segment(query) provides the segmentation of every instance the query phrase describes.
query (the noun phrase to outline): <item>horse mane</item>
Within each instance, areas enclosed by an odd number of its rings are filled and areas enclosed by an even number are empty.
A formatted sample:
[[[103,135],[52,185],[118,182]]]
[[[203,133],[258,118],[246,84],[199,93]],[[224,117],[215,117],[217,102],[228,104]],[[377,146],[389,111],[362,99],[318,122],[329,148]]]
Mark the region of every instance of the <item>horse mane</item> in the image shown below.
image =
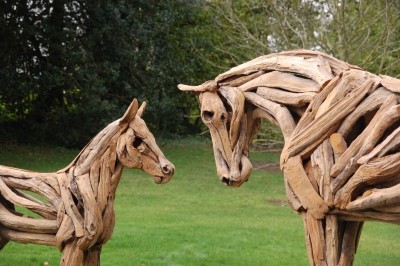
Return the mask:
[[[124,128],[121,128],[119,124],[119,119],[109,124],[103,129],[94,137],[90,140],[73,160],[69,165],[64,168],[57,171],[59,173],[67,171],[74,166],[76,171],[80,168],[79,172],[83,172],[87,171],[92,163],[102,155],[111,144],[111,140],[116,134],[120,135]]]
[[[265,55],[259,57],[234,67],[227,71],[218,75],[214,80],[220,85],[239,86],[246,82],[255,78],[260,72],[273,71],[291,72],[296,75],[309,78],[317,82],[322,85],[328,80],[346,70],[353,69],[360,69],[358,66],[352,65],[321,52],[305,50],[294,50],[292,51],[287,51]],[[296,66],[293,64],[299,64]]]

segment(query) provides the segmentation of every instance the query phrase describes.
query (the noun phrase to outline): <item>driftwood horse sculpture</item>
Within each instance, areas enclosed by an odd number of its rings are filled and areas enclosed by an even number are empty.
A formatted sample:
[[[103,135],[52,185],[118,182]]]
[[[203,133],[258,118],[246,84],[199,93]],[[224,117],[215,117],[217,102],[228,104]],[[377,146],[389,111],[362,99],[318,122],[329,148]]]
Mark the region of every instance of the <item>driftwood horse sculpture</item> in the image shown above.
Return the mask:
[[[23,243],[31,243],[55,246],[62,252],[60,265],[99,265],[101,248],[111,237],[115,222],[114,205],[115,192],[124,166],[131,168],[142,169],[154,177],[155,182],[159,184],[168,182],[174,172],[174,166],[165,157],[157,145],[153,136],[140,116],[145,108],[145,102],[138,110],[138,101],[134,99],[122,118],[110,124],[94,137],[73,161],[65,168],[55,173],[38,173],[0,165],[0,249],[10,240]],[[14,204],[26,208],[42,217],[41,219],[29,217],[15,211]],[[42,197],[35,197],[23,191],[30,191]],[[47,203],[38,198],[46,199]]]
[[[297,50],[262,56],[238,66],[199,86],[178,85],[179,89],[197,94],[201,105],[201,118],[210,130],[218,175],[222,182],[228,185],[239,186],[247,180],[252,168],[248,158],[249,144],[256,133],[261,121],[264,117],[281,128],[285,142],[281,155],[280,166],[283,171],[287,198],[292,208],[303,217],[309,260],[311,265],[352,265],[363,223],[366,219],[400,224],[400,80],[385,76],[374,75],[323,53],[304,50]]]

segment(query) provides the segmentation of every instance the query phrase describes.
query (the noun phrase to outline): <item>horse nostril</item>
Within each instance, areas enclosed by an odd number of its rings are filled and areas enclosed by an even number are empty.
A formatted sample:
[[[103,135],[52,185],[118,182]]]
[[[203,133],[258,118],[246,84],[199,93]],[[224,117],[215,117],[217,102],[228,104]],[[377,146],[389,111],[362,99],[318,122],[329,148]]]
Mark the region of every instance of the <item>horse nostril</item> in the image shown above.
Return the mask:
[[[171,167],[167,165],[163,166],[162,169],[163,173],[167,174],[171,173]]]
[[[230,178],[229,177],[225,177],[225,176],[221,178],[221,181],[226,185],[230,185]]]

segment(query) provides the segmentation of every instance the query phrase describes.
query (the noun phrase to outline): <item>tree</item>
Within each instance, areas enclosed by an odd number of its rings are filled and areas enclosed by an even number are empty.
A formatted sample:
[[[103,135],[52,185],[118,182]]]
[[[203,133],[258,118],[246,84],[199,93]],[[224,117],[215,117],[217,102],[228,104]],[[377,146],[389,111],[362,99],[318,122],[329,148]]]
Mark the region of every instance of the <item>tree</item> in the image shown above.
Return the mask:
[[[216,25],[220,28],[221,38],[215,39],[209,44],[216,49],[225,52],[225,56],[229,58],[231,67],[261,55],[284,50],[289,50],[302,48],[322,51],[374,73],[400,77],[400,56],[399,51],[400,37],[399,33],[400,23],[400,5],[398,1],[373,0],[369,1],[359,0],[355,1],[337,0],[315,0],[259,1],[253,0],[247,1],[212,0],[208,6]],[[263,126],[262,134],[271,137],[280,142],[282,138],[276,133],[277,129],[267,122]]]
[[[216,0],[211,2],[210,9],[214,14],[215,22],[225,33],[225,37],[221,43],[213,43],[217,47],[224,47],[235,63],[251,59],[262,54],[284,50],[297,49],[302,48],[323,51],[340,59],[357,65],[372,72],[393,75],[399,75],[398,63],[400,59],[398,53],[400,41],[398,31],[400,24],[400,4],[395,1],[376,0],[368,1],[324,0],[252,1],[238,1]]]
[[[145,117],[156,134],[169,134],[187,133],[196,128],[187,116],[182,115],[193,109],[196,102],[176,89],[176,85],[181,82],[195,83],[209,76],[210,68],[199,60],[192,43],[198,43],[197,49],[202,49],[204,44],[201,40],[206,32],[199,31],[197,35],[190,34],[204,17],[202,4],[197,1],[170,0],[166,1],[147,1],[143,0],[125,1],[72,1],[68,0],[52,1],[11,1],[5,0],[0,3],[0,17],[2,26],[0,30],[0,85],[0,134],[5,138],[15,138],[19,141],[46,141],[68,146],[82,146],[100,128],[120,115],[134,97],[149,102]]]

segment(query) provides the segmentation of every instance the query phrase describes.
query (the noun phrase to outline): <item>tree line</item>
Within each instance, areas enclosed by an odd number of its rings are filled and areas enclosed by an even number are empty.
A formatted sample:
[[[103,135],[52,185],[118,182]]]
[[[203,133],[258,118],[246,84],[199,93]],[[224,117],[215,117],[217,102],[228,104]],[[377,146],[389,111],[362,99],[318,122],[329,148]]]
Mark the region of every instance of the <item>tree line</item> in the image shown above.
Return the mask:
[[[258,1],[254,0],[167,0],[163,1],[147,0],[114,1],[55,0],[3,0],[0,5],[0,141],[43,142],[71,147],[78,147],[84,144],[102,127],[120,115],[133,98],[148,102],[145,119],[157,136],[173,137],[199,133],[203,128],[199,120],[196,98],[177,91],[177,83],[198,84],[213,78],[219,73],[235,65],[263,54],[290,49],[303,48],[323,51],[376,73],[399,76],[400,8],[396,1],[373,0],[369,1],[317,0]]]

